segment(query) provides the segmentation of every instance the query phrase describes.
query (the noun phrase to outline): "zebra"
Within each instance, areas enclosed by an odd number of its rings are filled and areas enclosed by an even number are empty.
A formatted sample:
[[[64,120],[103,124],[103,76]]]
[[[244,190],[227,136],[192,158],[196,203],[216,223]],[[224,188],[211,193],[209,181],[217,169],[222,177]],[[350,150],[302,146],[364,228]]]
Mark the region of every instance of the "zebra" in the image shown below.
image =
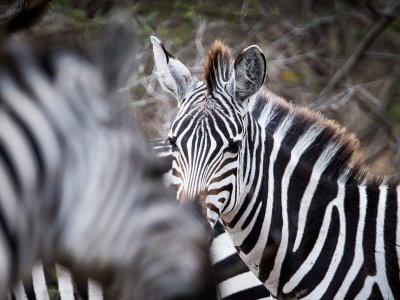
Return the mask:
[[[158,38],[151,36],[156,72],[163,88],[174,95],[178,102],[178,112],[170,127],[168,139],[173,151],[172,181],[177,187],[177,197],[181,202],[196,198],[212,227],[220,220],[244,262],[268,289],[272,296],[281,299],[400,299],[399,261],[400,253],[400,187],[398,178],[373,176],[354,154],[359,144],[357,138],[335,122],[327,119],[318,113],[291,104],[262,87],[266,76],[266,60],[260,48],[255,45],[245,48],[234,61],[229,48],[220,41],[215,41],[208,53],[204,69],[204,81],[194,78],[186,66],[166,50]]]
[[[174,204],[162,181],[160,167],[150,155],[145,138],[139,133],[121,101],[109,101],[115,97],[110,92],[129,77],[132,67],[134,43],[131,21],[116,14],[109,23],[103,42],[99,44],[93,56],[78,50],[72,39],[64,40],[64,35],[58,33],[53,36],[31,38],[28,42],[12,38],[0,44],[0,299],[4,299],[8,290],[18,279],[28,274],[37,259],[57,261],[80,275],[93,278],[108,288],[110,293],[117,290],[123,299],[213,299],[215,292],[208,275],[210,270],[207,231],[200,221],[187,209],[182,209]]]
[[[221,224],[217,223],[215,228],[213,242],[210,249],[210,254],[215,282],[217,285],[218,299],[227,300],[243,299],[250,300],[270,299],[268,290],[264,286],[247,267],[240,258],[228,236],[225,232]],[[34,268],[30,277],[24,282],[19,282],[14,291],[14,296],[16,300],[29,299],[40,299],[38,295],[41,291],[49,295],[57,294],[60,300],[76,300],[80,299],[95,300],[103,300],[103,294],[102,287],[92,280],[84,278],[77,278],[68,270],[57,264],[44,264],[38,263]],[[149,143],[155,155],[162,159],[165,166],[165,181],[168,186],[170,184],[172,161],[172,154],[170,144],[163,138],[151,139]]]
[[[210,249],[210,255],[213,266],[213,270],[219,298],[225,300],[244,299],[249,300],[270,299],[270,294],[266,288],[248,268],[243,262],[239,256],[232,242],[220,222],[217,222],[214,228],[213,238],[213,242]],[[167,185],[171,185],[173,182],[171,171],[172,167],[173,157],[171,146],[165,138],[158,138],[150,140],[150,144],[154,152],[162,159],[166,162],[167,168],[167,172],[164,179]]]

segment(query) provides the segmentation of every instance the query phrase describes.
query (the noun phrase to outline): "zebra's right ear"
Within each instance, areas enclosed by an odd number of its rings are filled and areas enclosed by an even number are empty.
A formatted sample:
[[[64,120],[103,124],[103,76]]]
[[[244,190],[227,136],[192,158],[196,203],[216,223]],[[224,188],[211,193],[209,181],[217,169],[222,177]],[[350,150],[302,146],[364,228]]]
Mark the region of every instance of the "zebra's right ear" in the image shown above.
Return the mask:
[[[159,39],[153,36],[150,37],[152,44],[156,70],[158,78],[160,83],[164,89],[170,92],[177,98],[178,102],[184,98],[187,92],[193,85],[196,81],[189,71],[184,65],[165,49],[163,45]]]
[[[264,82],[266,74],[266,60],[264,55],[259,47],[254,45],[245,49],[237,58],[234,65],[235,71],[235,85],[236,83],[235,91],[240,100],[244,100],[247,99],[259,91],[261,87]]]

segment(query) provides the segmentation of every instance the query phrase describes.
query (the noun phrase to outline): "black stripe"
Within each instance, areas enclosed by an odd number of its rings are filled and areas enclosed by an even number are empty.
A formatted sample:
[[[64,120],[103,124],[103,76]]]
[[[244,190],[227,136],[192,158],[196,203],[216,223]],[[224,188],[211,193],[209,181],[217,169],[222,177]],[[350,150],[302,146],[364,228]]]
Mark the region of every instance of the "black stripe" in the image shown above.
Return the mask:
[[[25,279],[24,278],[23,284],[27,298],[30,300],[36,300],[36,298],[33,286],[33,281],[32,276],[30,276]]]
[[[388,282],[391,289],[395,298],[399,297],[400,293],[399,274],[399,264],[397,256],[397,247],[400,247],[396,244],[397,212],[398,207],[396,187],[389,187],[387,197],[385,214],[384,231],[385,255],[386,266],[386,270],[388,278]]]
[[[59,295],[59,291],[58,278],[56,268],[54,263],[44,263],[43,265],[44,271],[44,275],[50,299],[59,299],[60,293]]]
[[[345,299],[354,299],[359,293],[363,287],[366,279],[367,277],[364,268],[360,268],[360,270],[350,286],[348,291],[346,295],[345,294]]]
[[[343,283],[343,281],[351,266],[353,262],[355,253],[357,231],[358,227],[360,207],[359,204],[360,203],[359,190],[357,185],[346,185],[345,190],[344,208],[345,214],[346,223],[345,230],[346,235],[344,248],[343,257],[338,267],[326,293],[326,295],[335,295],[335,294]],[[328,244],[332,242],[327,239]]]
[[[310,292],[321,282],[325,275],[328,269],[331,262],[328,258],[332,257],[336,247],[338,240],[340,231],[338,226],[339,222],[339,212],[337,207],[333,206],[331,214],[331,221],[326,239],[326,241],[321,249],[321,253],[318,257],[309,273],[305,274],[293,293],[294,294],[289,294],[289,298],[291,297],[295,297],[297,291],[306,291]],[[281,292],[284,284],[291,277],[289,276],[283,278],[281,275],[280,282],[278,292]],[[321,299],[332,299],[325,294]],[[302,261],[304,261],[304,257],[308,257],[304,255]],[[313,228],[312,226],[307,228]],[[314,228],[320,228],[319,226]],[[319,231],[318,229],[313,231]]]
[[[10,154],[8,152],[3,144],[1,138],[0,140],[0,159],[3,158],[2,160],[4,163],[10,177],[13,185],[17,194],[17,198],[20,198],[22,193],[22,185],[21,180],[18,176],[17,172],[12,163]]]
[[[38,169],[39,178],[37,178],[40,188],[43,184],[45,176],[44,171],[44,164],[43,155],[41,154],[39,146],[32,132],[21,117],[12,110],[11,107],[6,107],[8,106],[4,105],[3,108],[6,114],[8,114],[15,122],[21,130],[23,132],[24,136],[32,147],[33,155],[35,159],[34,160]]]
[[[388,298],[383,296],[377,283],[375,282],[372,288],[372,290],[370,296],[369,295],[368,299],[378,300],[379,299],[390,299]]]
[[[248,289],[246,289],[223,298],[223,300],[255,300],[268,297],[271,295],[263,285],[259,285]]]
[[[254,195],[255,189],[251,189],[245,198],[238,211],[232,220],[228,225],[231,228],[235,227],[238,222],[241,218],[247,209],[250,202]],[[260,174],[260,169],[263,168],[264,175],[261,189],[258,195],[262,195],[268,191],[268,176],[265,174],[268,174],[269,161],[269,157],[266,157],[263,165],[256,164],[257,171],[256,169],[254,174]],[[256,158],[260,159],[261,155],[261,147],[256,148]],[[243,155],[250,155],[254,150],[251,148],[253,147],[252,143],[249,143],[249,152]],[[247,180],[254,180],[254,178],[250,178]],[[266,145],[269,143],[266,141]],[[248,182],[245,184],[249,184]]]
[[[217,222],[214,228],[214,238],[218,237],[220,235],[225,233],[225,231],[222,224],[219,222]]]
[[[89,299],[88,288],[89,288],[88,283],[88,279],[85,277],[77,276],[73,274],[72,277],[72,281],[74,285],[74,295],[76,299],[88,300]]]
[[[365,223],[363,244],[364,256],[364,264],[367,274],[373,276],[376,274],[375,254],[376,234],[376,225],[378,207],[379,191],[378,187],[368,186],[366,190],[367,196],[367,206],[366,219]]]
[[[249,271],[248,267],[245,264],[237,253],[234,253],[215,264],[213,265],[213,269],[215,273],[215,279],[217,283],[218,284],[230,278],[235,277],[235,276]]]
[[[244,252],[242,253],[248,254],[255,246],[259,238],[261,232],[262,226],[264,220],[266,208],[266,201],[257,201],[257,205],[261,205],[261,208],[257,216],[254,215],[253,218],[255,217],[256,219],[255,223],[250,234],[245,238],[243,242],[240,246],[240,250]]]

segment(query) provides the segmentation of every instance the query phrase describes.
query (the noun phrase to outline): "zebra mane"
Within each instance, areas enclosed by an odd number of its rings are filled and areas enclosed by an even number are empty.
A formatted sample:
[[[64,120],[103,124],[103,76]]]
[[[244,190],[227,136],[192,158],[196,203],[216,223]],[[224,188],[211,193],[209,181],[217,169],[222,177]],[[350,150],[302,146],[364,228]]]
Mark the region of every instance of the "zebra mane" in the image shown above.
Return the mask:
[[[204,79],[206,83],[207,87],[209,91],[215,90],[221,87],[221,80],[224,82],[228,82],[232,73],[233,67],[233,58],[230,49],[224,43],[219,40],[216,40],[211,47],[208,53],[204,67]]]
[[[306,151],[302,160],[313,165],[322,152],[330,146],[337,149],[324,173],[324,174],[334,180],[350,182],[358,184],[364,183],[377,185],[383,182],[393,186],[400,184],[400,178],[396,176],[385,177],[381,176],[373,175],[366,166],[362,163],[361,158],[357,153],[360,143],[356,136],[335,121],[328,119],[318,112],[314,112],[304,107],[297,106],[289,102],[269,91],[264,89],[259,93],[250,108],[255,119],[257,119],[260,125],[264,126],[269,134],[273,135],[279,124],[288,117],[292,119],[292,125],[285,136],[285,145],[292,148],[304,133],[305,134],[312,127],[321,132],[315,140],[307,147],[313,151]]]

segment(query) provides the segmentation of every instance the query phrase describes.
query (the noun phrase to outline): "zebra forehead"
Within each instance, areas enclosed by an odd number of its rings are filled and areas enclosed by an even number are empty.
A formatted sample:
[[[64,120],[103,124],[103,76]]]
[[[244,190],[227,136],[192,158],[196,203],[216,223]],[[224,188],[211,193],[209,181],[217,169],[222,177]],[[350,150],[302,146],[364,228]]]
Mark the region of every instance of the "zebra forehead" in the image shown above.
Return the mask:
[[[204,79],[206,83],[208,90],[211,91],[217,89],[223,83],[228,81],[232,73],[233,67],[233,58],[231,54],[230,48],[223,43],[219,40],[216,40],[213,44],[209,50],[204,67]]]

